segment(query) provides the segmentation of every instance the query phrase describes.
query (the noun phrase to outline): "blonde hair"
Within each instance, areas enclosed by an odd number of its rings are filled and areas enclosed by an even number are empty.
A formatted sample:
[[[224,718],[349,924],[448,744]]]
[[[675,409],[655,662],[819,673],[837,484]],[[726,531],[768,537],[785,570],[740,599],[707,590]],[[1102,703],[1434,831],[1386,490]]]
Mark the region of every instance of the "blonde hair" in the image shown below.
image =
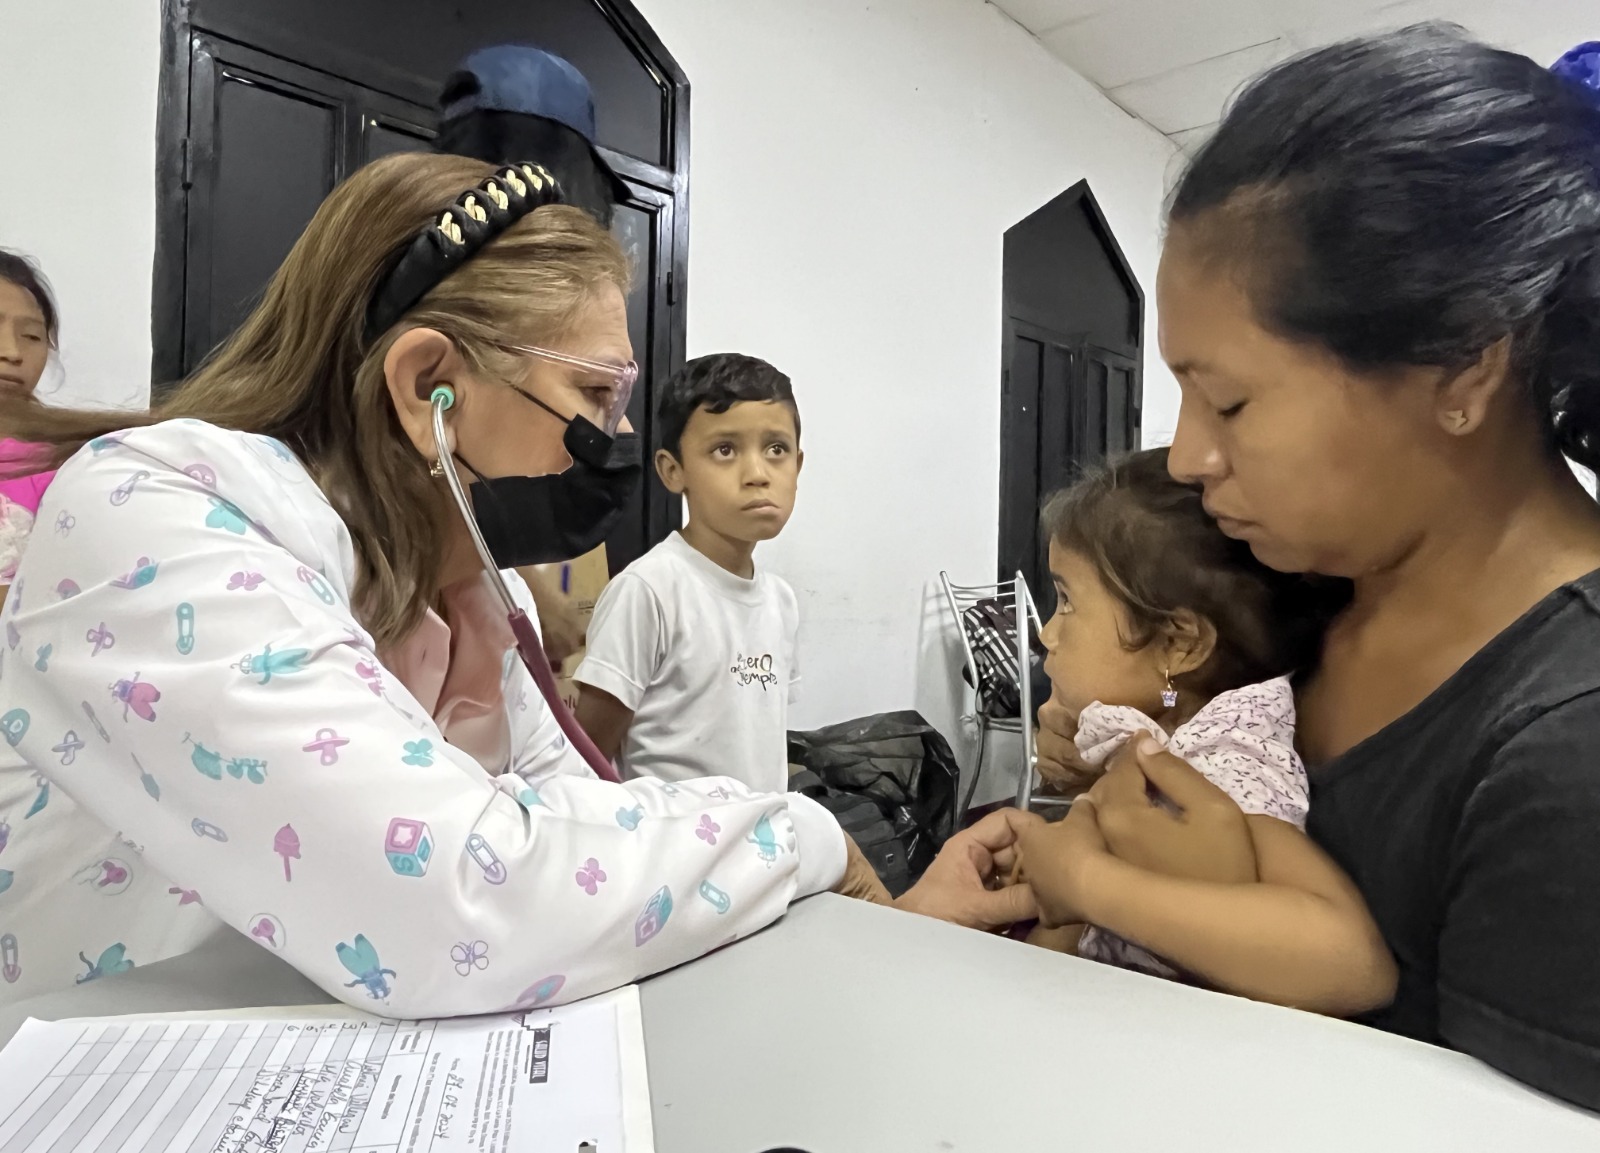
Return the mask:
[[[0,432],[48,447],[51,467],[63,462],[97,435],[184,417],[280,439],[297,454],[343,518],[355,541],[358,570],[355,597],[364,625],[383,644],[395,643],[414,628],[434,594],[450,513],[447,498],[401,427],[388,395],[383,360],[396,337],[410,328],[431,327],[452,338],[474,373],[508,382],[525,376],[527,364],[501,349],[506,344],[559,341],[596,288],[610,283],[626,293],[631,271],[621,247],[590,216],[572,207],[550,205],[524,217],[444,280],[369,346],[362,339],[368,303],[394,256],[455,197],[494,171],[487,163],[454,156],[403,153],[367,165],[333,191],[311,220],[248,319],[202,366],[145,414],[48,408],[25,399],[0,398]]]

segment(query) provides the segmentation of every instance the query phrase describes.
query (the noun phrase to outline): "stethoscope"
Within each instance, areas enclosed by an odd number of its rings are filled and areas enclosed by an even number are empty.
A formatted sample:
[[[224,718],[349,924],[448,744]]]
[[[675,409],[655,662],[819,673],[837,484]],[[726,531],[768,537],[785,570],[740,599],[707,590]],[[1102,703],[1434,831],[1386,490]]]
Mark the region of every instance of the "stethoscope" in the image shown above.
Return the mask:
[[[600,779],[619,783],[620,777],[611,762],[601,752],[560,697],[551,663],[527,614],[517,603],[483,539],[448,446],[444,413],[455,404],[455,393],[450,387],[442,385],[435,388],[430,397],[433,434],[445,480],[495,591],[504,605],[519,655],[566,737]]]

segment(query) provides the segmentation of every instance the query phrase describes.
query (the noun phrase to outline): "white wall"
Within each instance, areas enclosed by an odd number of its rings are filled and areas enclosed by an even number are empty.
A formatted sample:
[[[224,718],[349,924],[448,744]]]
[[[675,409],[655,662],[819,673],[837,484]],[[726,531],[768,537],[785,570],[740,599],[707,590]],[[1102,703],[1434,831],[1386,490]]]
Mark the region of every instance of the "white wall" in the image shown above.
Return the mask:
[[[638,5],[690,78],[692,121],[689,353],[736,349],[768,358],[793,376],[804,423],[806,463],[795,520],[762,557],[795,585],[802,603],[806,692],[794,722],[805,726],[914,705],[953,737],[957,701],[939,604],[929,594],[941,567],[973,582],[993,578],[997,545],[1002,236],[1006,228],[1086,176],[1148,295],[1145,435],[1163,441],[1176,421],[1176,387],[1155,354],[1153,290],[1160,206],[1174,148],[1155,131],[1127,116],[990,5],[968,0],[640,0]]]
[[[69,3],[0,0],[0,245],[36,257],[57,293],[62,319],[62,353],[40,388],[49,402],[143,407],[148,402],[150,363],[150,310],[155,211],[155,138],[160,0],[73,0]]]
[[[887,709],[917,707],[955,739],[959,702],[942,608],[930,593],[939,569],[976,581],[993,573],[997,546],[1001,256],[1004,229],[1086,176],[1147,293],[1153,288],[1159,208],[1174,150],[1161,136],[1116,108],[995,9],[977,0],[638,0],[644,13],[687,71],[693,88],[689,353],[736,348],[769,358],[793,376],[805,421],[806,468],[795,522],[763,555],[802,596],[807,692],[794,720],[804,727]],[[65,319],[63,401],[141,402],[147,397],[159,4],[156,0],[0,1],[0,38],[8,48],[0,113],[0,242],[37,254],[57,286]],[[1176,389],[1156,358],[1151,301],[1145,385],[1146,439],[1163,440],[1176,419]]]

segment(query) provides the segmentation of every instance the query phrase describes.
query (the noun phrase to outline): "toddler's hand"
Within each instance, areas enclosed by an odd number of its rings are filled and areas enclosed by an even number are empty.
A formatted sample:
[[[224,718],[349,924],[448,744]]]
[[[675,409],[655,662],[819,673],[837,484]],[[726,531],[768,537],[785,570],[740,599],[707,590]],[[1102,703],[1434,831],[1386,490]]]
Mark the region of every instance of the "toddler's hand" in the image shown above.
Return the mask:
[[[1085,798],[1075,802],[1061,822],[1031,826],[1020,834],[1018,847],[1023,863],[1023,876],[1034,892],[1039,908],[1039,922],[1049,928],[1087,920],[1083,912],[1085,884],[1091,883],[1095,859],[1111,855],[1100,829],[1093,804]]]

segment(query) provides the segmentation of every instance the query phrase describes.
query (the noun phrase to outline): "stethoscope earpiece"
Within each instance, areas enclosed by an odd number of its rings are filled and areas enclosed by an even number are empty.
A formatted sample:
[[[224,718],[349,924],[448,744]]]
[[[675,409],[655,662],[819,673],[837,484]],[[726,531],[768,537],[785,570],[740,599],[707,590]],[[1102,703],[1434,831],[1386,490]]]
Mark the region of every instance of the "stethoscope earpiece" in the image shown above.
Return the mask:
[[[453,407],[456,399],[453,388],[447,385],[439,385],[434,388],[430,396],[430,403],[436,405],[442,404],[443,408],[448,409]]]

